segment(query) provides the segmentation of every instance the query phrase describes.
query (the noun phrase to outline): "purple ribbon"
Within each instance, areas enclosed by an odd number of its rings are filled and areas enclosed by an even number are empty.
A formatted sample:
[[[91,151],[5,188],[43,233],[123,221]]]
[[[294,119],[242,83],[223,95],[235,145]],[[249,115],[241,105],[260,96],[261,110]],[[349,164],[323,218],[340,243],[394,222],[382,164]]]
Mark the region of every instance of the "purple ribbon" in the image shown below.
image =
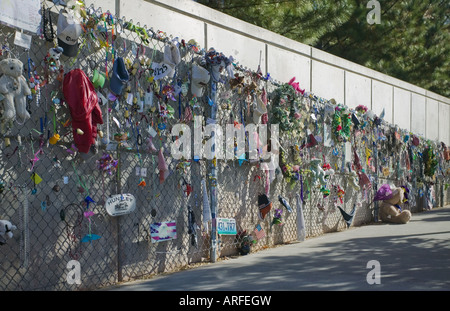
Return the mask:
[[[303,193],[303,179],[301,173],[300,176],[301,190],[300,197],[301,199],[303,204],[304,204]]]

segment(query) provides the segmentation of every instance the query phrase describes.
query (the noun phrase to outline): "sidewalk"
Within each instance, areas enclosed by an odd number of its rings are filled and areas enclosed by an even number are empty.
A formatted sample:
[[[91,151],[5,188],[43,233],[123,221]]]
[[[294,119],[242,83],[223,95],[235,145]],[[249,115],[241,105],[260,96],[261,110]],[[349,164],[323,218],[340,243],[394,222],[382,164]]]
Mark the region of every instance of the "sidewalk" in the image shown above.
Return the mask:
[[[309,239],[303,242],[278,247],[192,269],[157,277],[147,280],[131,282],[105,289],[111,291],[286,291],[332,290],[369,291],[373,290],[394,291],[402,291],[421,290],[425,291],[450,290],[450,206],[415,214],[407,225],[386,224],[382,223],[353,228]],[[368,264],[372,259],[379,262],[380,284],[368,284],[367,278],[374,279],[374,266]]]

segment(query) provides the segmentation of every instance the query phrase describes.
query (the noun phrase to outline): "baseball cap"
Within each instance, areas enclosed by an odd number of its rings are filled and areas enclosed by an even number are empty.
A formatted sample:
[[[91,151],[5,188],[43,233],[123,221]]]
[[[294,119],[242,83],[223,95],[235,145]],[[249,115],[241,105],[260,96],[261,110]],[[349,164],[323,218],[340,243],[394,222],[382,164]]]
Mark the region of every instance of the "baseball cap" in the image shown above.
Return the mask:
[[[78,51],[79,46],[78,39],[81,36],[82,30],[79,20],[74,17],[73,12],[68,12],[66,17],[63,13],[65,11],[60,9],[57,25],[57,31],[58,45],[63,48],[63,52],[62,52],[65,56],[72,57],[76,56]]]

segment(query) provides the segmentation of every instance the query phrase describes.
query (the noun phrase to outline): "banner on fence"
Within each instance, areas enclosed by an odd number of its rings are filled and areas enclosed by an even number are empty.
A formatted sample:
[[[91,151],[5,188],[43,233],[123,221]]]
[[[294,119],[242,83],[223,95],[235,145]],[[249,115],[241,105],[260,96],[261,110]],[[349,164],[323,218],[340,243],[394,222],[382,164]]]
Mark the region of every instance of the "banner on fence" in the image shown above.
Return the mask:
[[[7,0],[3,1],[0,1],[0,21],[7,24],[36,34],[40,27],[41,22],[40,7],[40,0]]]

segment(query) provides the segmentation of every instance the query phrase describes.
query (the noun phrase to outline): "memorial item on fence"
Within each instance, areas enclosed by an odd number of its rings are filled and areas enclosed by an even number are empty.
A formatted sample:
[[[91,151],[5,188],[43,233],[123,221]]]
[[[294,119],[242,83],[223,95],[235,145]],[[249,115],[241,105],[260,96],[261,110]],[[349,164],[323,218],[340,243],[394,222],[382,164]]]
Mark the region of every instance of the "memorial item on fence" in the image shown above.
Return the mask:
[[[136,200],[133,194],[127,193],[122,194],[117,194],[110,197],[106,200],[105,204],[105,208],[107,212],[110,216],[120,216],[128,214],[134,211],[136,207]]]
[[[95,144],[97,136],[97,128],[98,124],[103,124],[103,120],[102,113],[94,86],[82,69],[73,69],[64,76],[63,89],[65,101],[69,107],[70,111],[74,142],[78,150],[83,153],[88,153],[92,145]]]
[[[3,123],[15,121],[18,117],[22,123],[30,118],[30,114],[27,110],[27,96],[31,95],[31,91],[28,85],[27,81],[23,75],[23,64],[19,59],[11,58],[7,58],[0,61],[0,72],[2,75],[0,78],[0,101],[3,107],[3,111],[1,121]]]
[[[164,221],[166,222],[162,222],[152,223],[150,226],[150,231],[151,239],[152,243],[156,243],[161,242],[172,240],[177,238],[176,222],[174,221]]]
[[[380,220],[384,222],[401,224],[405,224],[409,222],[411,218],[411,214],[410,210],[402,208],[402,204],[405,203],[405,193],[409,192],[406,187],[392,187],[388,184],[383,184],[377,192],[374,197],[374,201],[380,201],[379,211],[378,212]]]
[[[17,229],[17,226],[13,225],[9,220],[0,219],[0,246],[6,244],[8,239],[12,239],[13,237],[13,231]]]

